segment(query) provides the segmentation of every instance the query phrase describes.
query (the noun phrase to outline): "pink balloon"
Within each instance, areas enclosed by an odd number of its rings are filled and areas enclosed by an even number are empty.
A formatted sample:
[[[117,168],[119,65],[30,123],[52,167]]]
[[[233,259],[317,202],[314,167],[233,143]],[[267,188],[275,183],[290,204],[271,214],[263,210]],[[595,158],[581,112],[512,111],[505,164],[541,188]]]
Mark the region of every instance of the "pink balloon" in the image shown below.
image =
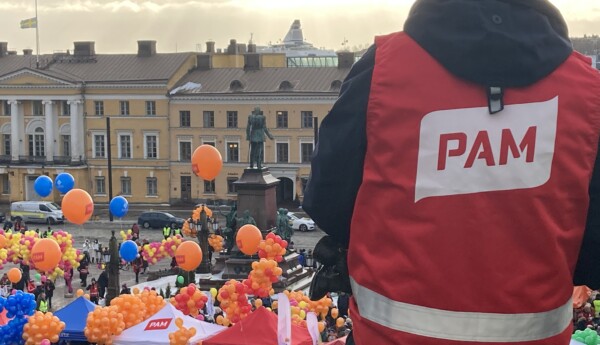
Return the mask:
[[[49,345],[52,343],[47,339],[43,339],[40,343],[40,345]]]
[[[41,281],[42,283],[46,283],[47,279],[47,278],[44,274],[41,278]]]
[[[197,320],[204,321],[204,316],[202,314],[198,314],[196,317]]]

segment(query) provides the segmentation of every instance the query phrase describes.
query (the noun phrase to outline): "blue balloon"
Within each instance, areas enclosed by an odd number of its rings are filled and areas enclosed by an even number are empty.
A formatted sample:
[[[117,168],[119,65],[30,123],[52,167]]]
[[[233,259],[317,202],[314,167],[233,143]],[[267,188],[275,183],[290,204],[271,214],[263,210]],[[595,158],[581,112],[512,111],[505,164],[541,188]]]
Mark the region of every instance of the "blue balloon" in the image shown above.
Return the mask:
[[[46,197],[50,195],[52,191],[53,185],[52,179],[49,177],[45,175],[41,175],[35,180],[34,185],[34,189],[36,193],[42,197]]]
[[[110,201],[109,206],[110,212],[115,216],[120,218],[125,216],[128,212],[128,202],[124,197],[120,196],[116,196]]]
[[[74,186],[75,182],[74,178],[71,174],[67,173],[62,173],[57,176],[55,180],[55,184],[57,189],[60,193],[65,194],[71,190]]]
[[[136,259],[136,258],[138,254],[138,248],[136,243],[130,240],[129,240],[122,243],[119,251],[121,258],[127,262],[131,262]]]

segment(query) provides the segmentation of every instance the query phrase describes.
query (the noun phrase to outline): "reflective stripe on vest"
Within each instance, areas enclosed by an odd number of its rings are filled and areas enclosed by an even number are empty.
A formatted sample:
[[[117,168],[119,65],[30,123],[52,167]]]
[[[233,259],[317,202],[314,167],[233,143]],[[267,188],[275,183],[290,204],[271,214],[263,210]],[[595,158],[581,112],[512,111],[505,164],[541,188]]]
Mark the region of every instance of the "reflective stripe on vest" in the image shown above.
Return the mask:
[[[545,339],[560,334],[570,325],[572,317],[572,300],[567,301],[564,305],[549,311],[537,313],[507,314],[467,312],[459,312],[436,309],[395,301],[358,284],[355,280],[351,278],[352,290],[361,317],[381,325],[395,330],[427,337],[458,341],[489,342],[499,342],[504,343],[530,341]]]

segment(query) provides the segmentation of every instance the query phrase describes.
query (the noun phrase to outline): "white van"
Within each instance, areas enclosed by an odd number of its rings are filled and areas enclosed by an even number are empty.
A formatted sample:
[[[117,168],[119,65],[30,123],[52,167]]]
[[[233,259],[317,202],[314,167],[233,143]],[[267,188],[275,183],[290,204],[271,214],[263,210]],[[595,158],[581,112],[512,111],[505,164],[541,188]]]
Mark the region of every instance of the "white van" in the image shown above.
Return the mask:
[[[49,224],[64,223],[64,218],[63,213],[59,205],[53,202],[41,201],[23,201],[19,202],[13,202],[11,205],[11,210],[10,214],[11,220],[15,220],[19,216],[23,221],[33,223],[44,223]]]

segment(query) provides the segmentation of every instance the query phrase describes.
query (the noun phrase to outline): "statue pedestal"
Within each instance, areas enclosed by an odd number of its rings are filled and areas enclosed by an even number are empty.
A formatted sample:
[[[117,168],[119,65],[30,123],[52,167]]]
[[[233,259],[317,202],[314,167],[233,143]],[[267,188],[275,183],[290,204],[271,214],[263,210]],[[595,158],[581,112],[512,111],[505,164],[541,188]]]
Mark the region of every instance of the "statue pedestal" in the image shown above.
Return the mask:
[[[263,232],[276,226],[277,207],[276,202],[276,188],[279,183],[279,179],[273,177],[267,168],[257,169],[246,168],[238,181],[234,182],[238,194],[237,207],[238,217],[241,217],[244,211],[248,210],[256,222],[258,228]]]

